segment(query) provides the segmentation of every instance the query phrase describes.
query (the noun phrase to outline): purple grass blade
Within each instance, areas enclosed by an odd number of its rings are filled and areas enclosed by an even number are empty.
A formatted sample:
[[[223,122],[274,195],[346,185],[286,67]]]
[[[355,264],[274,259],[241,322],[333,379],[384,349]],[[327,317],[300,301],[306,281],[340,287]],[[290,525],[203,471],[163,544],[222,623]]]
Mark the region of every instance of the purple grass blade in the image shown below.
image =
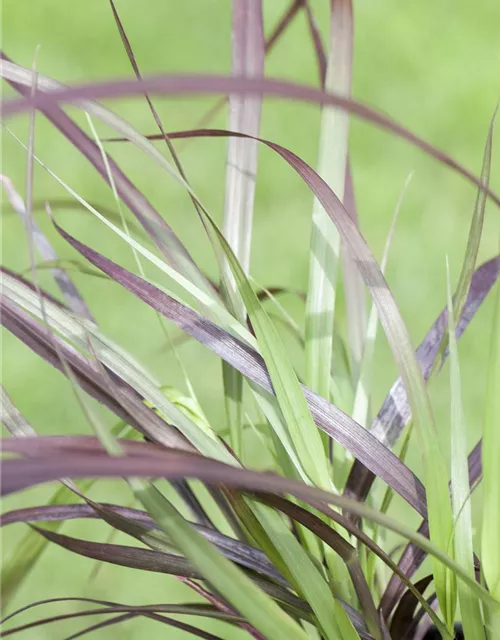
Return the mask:
[[[413,621],[415,612],[419,603],[412,592],[407,591],[400,600],[391,622],[390,629],[393,638],[402,638],[406,637],[407,632]],[[428,575],[415,583],[415,587],[422,595],[433,580],[433,575]]]
[[[41,535],[48,540],[74,553],[103,562],[136,569],[195,578],[201,578],[200,573],[182,556],[135,547],[105,543],[91,542],[71,537],[31,525]]]
[[[98,630],[136,618],[138,614],[132,613],[127,613],[125,614],[121,614],[100,622],[94,624],[78,632],[66,637],[65,640],[74,640],[88,634]]]
[[[419,548],[412,544],[407,544],[398,563],[399,568],[409,579],[414,575],[425,559],[427,554]],[[388,619],[394,608],[398,603],[405,588],[397,576],[393,575],[389,581],[382,598],[380,606],[381,611],[385,619]],[[468,459],[469,477],[469,483],[472,491],[476,488],[481,478],[482,473],[481,456],[481,441],[479,441],[469,455]],[[429,530],[428,521],[424,519],[417,532],[426,537],[429,537]],[[475,561],[477,565],[477,559]]]
[[[320,34],[309,0],[305,0],[303,4],[308,26],[315,52],[318,68],[320,84],[323,88],[326,75],[327,63],[327,58]]]
[[[288,586],[283,577],[269,561],[263,552],[247,544],[224,535],[212,529],[196,523],[191,525],[208,540],[217,546],[227,558],[243,566],[274,580],[284,586]],[[50,522],[86,518],[94,519],[100,516],[90,504],[70,504],[68,505],[47,505],[16,510],[0,515],[0,526],[23,522]],[[150,529],[159,530],[158,526],[147,513],[139,510],[108,504],[103,504],[99,506]]]
[[[147,616],[152,619],[163,623],[175,628],[185,631],[194,637],[198,637],[207,640],[224,640],[219,636],[217,636],[185,622],[173,619],[166,616],[162,616],[157,614],[152,613]],[[113,624],[118,624],[132,618],[136,617],[139,614],[130,613],[117,616],[109,620],[98,623],[66,638],[65,640],[72,640],[88,634],[88,633],[102,628],[111,626]]]
[[[2,636],[6,637],[15,633],[55,622],[90,616],[116,613],[124,611],[127,612],[127,619],[132,616],[143,615],[146,617],[169,624],[171,619],[165,616],[159,614],[154,611],[150,611],[148,607],[130,607],[123,605],[116,605],[111,604],[104,608],[82,611],[66,614],[62,614],[38,620],[13,628],[3,631]],[[200,611],[196,605],[192,606],[188,605],[179,605],[179,611],[172,611],[172,613],[184,613],[188,615],[204,615],[209,616],[210,610]],[[210,640],[222,640],[217,636],[207,633],[204,635],[199,636]],[[100,623],[85,630],[85,633],[102,627],[104,623]],[[197,629],[186,624],[186,630]],[[80,631],[76,636],[83,635]],[[158,610],[162,610],[161,605]],[[168,606],[163,608],[168,610]],[[123,615],[119,617],[123,620]]]
[[[128,424],[155,441],[167,446],[173,446],[191,450],[191,446],[180,433],[144,404],[142,399],[135,390],[108,370],[108,375],[113,379],[120,393],[115,396],[110,395],[106,382],[86,358],[55,335],[49,335],[46,328],[19,307],[8,301],[2,296],[0,303],[0,321],[3,326],[56,369],[65,374],[64,368],[58,353],[63,354],[65,362],[70,366],[76,380],[83,390],[100,402]],[[136,418],[137,414],[143,418],[139,422]]]
[[[202,75],[162,75],[145,78],[140,82],[128,80],[118,80],[90,83],[48,92],[38,92],[35,97],[2,101],[2,114],[4,118],[29,111],[34,106],[48,116],[63,133],[68,134],[70,128],[75,135],[72,141],[82,152],[90,152],[90,144],[96,146],[89,138],[83,139],[81,129],[77,135],[72,121],[70,127],[64,113],[58,108],[57,114],[52,110],[59,104],[106,98],[114,98],[141,95],[146,91],[150,94],[161,95],[198,95],[218,93],[246,95],[266,95],[316,104],[322,104],[338,108],[394,134],[422,151],[442,164],[449,167],[485,193],[500,207],[500,198],[483,184],[482,180],[459,163],[450,156],[386,116],[359,102],[311,87],[274,79],[242,78],[206,74]],[[187,258],[186,250],[167,224],[135,188],[131,189],[131,184],[119,170],[115,163],[110,159],[113,172],[123,191],[123,196],[134,206],[130,207],[149,231],[165,233],[182,255]],[[99,161],[92,153],[92,162],[102,175],[108,177],[98,148]],[[152,221],[144,217],[133,204],[139,199],[152,217]]]
[[[96,543],[67,536],[30,525],[39,533],[48,540],[72,552],[85,557],[120,566],[178,576],[186,578],[203,579],[200,573],[182,556],[135,547],[105,543]],[[295,613],[306,619],[310,617],[310,609],[306,603],[282,586],[266,580],[255,574],[250,574],[256,585],[272,597],[294,609]],[[135,459],[136,464],[139,459]]]
[[[400,377],[392,386],[375,420],[370,428],[370,432],[380,441],[390,448],[394,446],[411,417],[411,413],[403,383]],[[498,278],[500,274],[500,258],[496,257],[484,263],[476,269],[472,277],[471,284],[461,315],[456,327],[456,336],[457,340],[461,337]],[[416,354],[425,380],[428,380],[436,359],[444,333],[447,329],[447,311],[445,307],[432,326],[417,350]],[[359,500],[365,500],[374,481],[374,476],[357,460],[353,465],[346,486],[345,493]],[[444,359],[449,355],[447,350]]]
[[[137,296],[205,345],[248,378],[270,392],[272,388],[267,370],[261,357],[254,351],[211,322],[203,318],[199,314],[176,301],[153,285],[134,275],[78,241],[56,225],[62,236],[87,259]],[[420,481],[398,458],[367,431],[333,405],[305,387],[302,387],[317,426],[343,446],[386,482],[422,515],[426,514],[425,491]]]
[[[198,479],[215,486],[229,484],[237,489],[280,493],[287,492],[305,501],[339,505],[355,512],[364,511],[364,505],[357,506],[356,502],[272,473],[261,473],[220,463],[216,460],[189,453],[128,440],[119,441],[127,455],[119,457],[109,457],[103,450],[99,453],[97,440],[90,438],[65,436],[61,437],[44,437],[2,440],[4,451],[21,453],[30,459],[4,459],[1,471],[3,480],[1,491],[4,496],[27,487],[63,477],[142,477],[162,477],[170,479],[187,478]],[[81,444],[85,440],[90,443],[96,442],[90,449]],[[62,456],[58,452],[64,451],[66,455]],[[80,452],[74,449],[79,446]]]

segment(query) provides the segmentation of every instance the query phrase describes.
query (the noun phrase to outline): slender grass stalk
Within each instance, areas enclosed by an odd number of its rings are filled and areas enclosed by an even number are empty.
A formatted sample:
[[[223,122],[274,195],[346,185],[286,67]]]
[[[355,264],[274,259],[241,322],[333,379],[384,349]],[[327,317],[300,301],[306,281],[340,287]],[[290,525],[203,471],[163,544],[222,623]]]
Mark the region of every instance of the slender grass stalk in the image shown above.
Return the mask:
[[[455,333],[454,313],[450,283],[449,266],[447,261],[448,319],[450,359],[451,415],[451,480],[453,515],[455,520],[455,526],[453,538],[454,557],[469,574],[471,578],[475,578],[473,556],[472,521],[470,501],[469,475],[467,465],[467,435],[462,399],[462,394],[458,351]],[[485,640],[484,629],[479,600],[465,584],[458,583],[458,595],[465,640]]]

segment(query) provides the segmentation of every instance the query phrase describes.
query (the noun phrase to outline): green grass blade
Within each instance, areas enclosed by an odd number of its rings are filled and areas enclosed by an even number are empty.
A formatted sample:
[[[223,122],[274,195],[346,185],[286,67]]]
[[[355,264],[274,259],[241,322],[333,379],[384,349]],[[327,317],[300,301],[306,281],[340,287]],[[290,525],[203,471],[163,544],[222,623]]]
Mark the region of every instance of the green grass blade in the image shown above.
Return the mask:
[[[333,640],[345,638],[340,628],[339,621],[343,616],[351,624],[344,610],[342,616],[336,617],[334,598],[324,578],[309,557],[307,553],[290,530],[284,527],[281,518],[276,512],[261,504],[253,504],[252,509],[261,523],[270,539],[287,567],[294,583],[311,606],[326,637]],[[359,637],[356,632],[355,638]]]
[[[319,431],[316,426],[285,348],[276,329],[251,285],[237,259],[223,235],[209,214],[205,213],[206,217],[219,241],[232,272],[256,335],[261,352],[269,372],[278,401],[289,433],[299,459],[310,480],[319,487],[327,488],[331,487],[328,465]]]
[[[495,305],[491,338],[490,357],[487,378],[487,396],[485,406],[485,417],[483,437],[482,459],[483,469],[483,514],[481,540],[481,558],[484,577],[493,596],[500,599],[500,550],[498,542],[500,538],[500,468],[498,462],[498,458],[500,450],[500,392],[500,288],[497,282],[495,296]]]
[[[297,623],[285,613],[239,569],[226,558],[188,524],[175,508],[156,489],[141,482],[136,484],[135,490],[136,494],[150,514],[184,555],[194,564],[219,593],[257,629],[266,637],[275,640],[307,640],[307,636]]]
[[[447,266],[448,294],[448,318],[450,361],[451,415],[451,465],[452,503],[455,526],[453,541],[455,559],[467,571],[471,578],[475,578],[473,558],[472,521],[470,502],[469,478],[467,460],[467,434],[464,413],[462,403],[462,394],[458,350],[455,334],[455,315],[452,301],[448,263]],[[465,584],[458,583],[458,594],[465,640],[480,640],[485,638],[479,599]]]
[[[373,359],[378,323],[378,313],[375,305],[372,301],[365,337],[363,342],[364,346],[363,354],[359,368],[359,373],[352,413],[353,420],[366,427],[368,418],[372,371]],[[411,178],[411,173],[405,182],[402,192],[398,200],[389,229],[380,266],[380,270],[384,275],[389,253],[389,252],[404,194]]]
[[[308,386],[328,400],[330,399],[330,374],[332,366],[334,315],[340,248],[340,235],[319,200],[315,197],[313,205],[309,271],[309,282],[307,294],[305,340],[306,370],[305,381]],[[321,129],[319,147],[318,174],[328,183],[339,198],[343,201],[347,158],[349,119],[347,113],[323,105],[321,116]],[[350,95],[352,64],[352,7],[349,1],[331,3],[331,35],[325,83],[325,89],[346,97]]]

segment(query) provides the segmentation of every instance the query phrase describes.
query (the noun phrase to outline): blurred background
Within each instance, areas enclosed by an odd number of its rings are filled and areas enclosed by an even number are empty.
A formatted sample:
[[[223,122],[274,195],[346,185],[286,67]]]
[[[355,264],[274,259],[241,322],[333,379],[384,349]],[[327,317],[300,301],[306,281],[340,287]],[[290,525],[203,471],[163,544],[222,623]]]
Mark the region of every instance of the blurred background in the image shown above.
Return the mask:
[[[496,0],[374,1],[354,0],[355,30],[353,97],[385,113],[479,174],[487,131],[500,91],[500,5]],[[386,275],[416,346],[445,304],[446,286],[445,257],[449,257],[453,283],[458,277],[476,194],[472,185],[399,139],[368,124],[351,119],[350,150],[356,199],[361,229],[379,259],[392,216],[407,175],[414,174],[402,204]],[[39,45],[37,68],[43,74],[66,84],[133,76],[107,0],[84,2],[4,0],[2,8],[2,48],[15,62],[30,68]],[[115,0],[142,74],[197,72],[229,73],[231,50],[231,4],[229,0]],[[260,148],[251,272],[258,284],[306,290],[312,195],[290,168],[269,149]],[[13,608],[48,596],[83,595],[137,604],[188,600],[191,594],[173,579],[159,574],[140,573],[105,565],[91,581],[92,562],[51,546],[16,596]],[[2,330],[2,372],[4,384],[21,411],[41,434],[90,432],[68,382]],[[76,273],[74,278],[104,331],[149,366],[164,383],[183,388],[183,379],[153,314],[123,290],[103,280]],[[165,217],[209,275],[216,276],[216,266],[202,228],[186,193],[132,146],[122,145],[109,148],[119,165]],[[117,210],[111,193],[94,170],[40,115],[37,119],[35,152],[46,165],[88,201]],[[319,123],[319,107],[266,98],[263,109],[262,136],[293,150],[311,165],[316,164]],[[470,447],[480,435],[486,363],[491,325],[491,301],[486,302],[459,345]],[[194,190],[216,219],[221,220],[224,202],[226,140],[195,140],[178,144],[179,154]],[[318,71],[304,15],[299,14],[266,60],[266,75],[318,86]],[[220,362],[199,345],[187,341],[178,351],[213,427],[224,426]],[[56,217],[70,233],[128,268],[135,268],[130,249],[85,212],[62,208]],[[195,127],[218,98],[154,99],[167,132]],[[20,272],[29,266],[25,230],[2,195],[2,264]],[[383,335],[378,335],[372,408],[376,411],[397,374]],[[2,170],[24,194],[26,158],[24,150],[2,130]],[[447,367],[431,384],[431,396],[445,453],[448,446],[449,414],[448,374]],[[106,103],[143,133],[157,133],[145,100],[137,98]],[[151,622],[133,621],[94,634],[95,638],[165,637],[164,628]],[[498,210],[488,204],[480,262],[498,251]],[[38,165],[35,169],[35,200],[41,202],[68,196]],[[61,638],[86,624],[81,621],[26,632],[24,638]],[[69,523],[64,532],[103,541],[109,533],[102,525]],[[52,494],[53,487],[44,487],[6,501],[3,509],[38,503]],[[284,0],[263,0],[267,35],[290,2]],[[101,483],[92,495],[101,500],[130,500],[119,483]],[[78,258],[56,234],[42,212],[37,219],[63,258]],[[328,0],[313,0],[312,5],[325,41],[328,31]],[[3,553],[6,558],[25,529],[17,524],[4,533]],[[6,123],[23,141],[27,141],[28,119],[19,116]],[[283,304],[301,323],[304,309],[299,301],[287,296]],[[491,187],[500,192],[499,155],[494,146]],[[212,627],[224,638],[242,636],[215,623]],[[227,114],[223,109],[210,126],[225,127]],[[304,364],[291,343],[290,348],[299,372]],[[411,453],[410,466],[419,472],[419,453]],[[55,293],[48,275],[42,273],[42,284]],[[181,639],[187,635],[169,629],[168,638]],[[250,455],[247,463],[257,467],[264,463]],[[2,87],[4,99],[14,94],[6,85]],[[73,109],[71,113],[84,126],[84,118]]]

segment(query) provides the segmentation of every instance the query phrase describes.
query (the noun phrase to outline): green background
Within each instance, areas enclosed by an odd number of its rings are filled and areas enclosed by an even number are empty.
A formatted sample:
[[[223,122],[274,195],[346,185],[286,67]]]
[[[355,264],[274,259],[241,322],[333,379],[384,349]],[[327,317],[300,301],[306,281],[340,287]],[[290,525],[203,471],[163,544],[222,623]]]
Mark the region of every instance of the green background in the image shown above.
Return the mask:
[[[500,92],[500,4],[495,0],[471,1],[362,0],[355,2],[354,97],[387,114],[479,174],[488,125]],[[398,221],[386,275],[417,345],[445,303],[447,254],[455,282],[459,271],[475,197],[473,186],[400,140],[354,119],[349,136],[356,197],[361,227],[376,256],[380,256],[394,208],[408,173],[414,172]],[[3,49],[16,62],[30,68],[38,44],[38,71],[67,84],[132,75],[107,1],[4,0],[2,9]],[[143,74],[194,72],[227,73],[230,69],[231,3],[227,0],[117,0],[116,4]],[[251,273],[262,285],[306,289],[312,194],[275,153],[260,149]],[[104,566],[93,582],[88,581],[92,563],[51,546],[13,602],[16,607],[40,598],[84,594],[133,604],[188,600],[191,594],[172,578]],[[21,410],[41,434],[89,432],[68,382],[3,331],[3,383]],[[164,384],[183,386],[174,358],[167,351],[154,314],[121,289],[105,281],[76,274],[75,279],[104,331],[149,365]],[[201,266],[215,276],[215,265],[197,217],[185,192],[133,147],[113,147],[115,159],[178,233]],[[36,153],[56,173],[87,200],[114,208],[112,195],[90,165],[41,117],[37,118]],[[261,135],[291,149],[312,165],[316,162],[319,108],[266,98]],[[460,345],[465,407],[472,447],[480,432],[492,301],[486,303]],[[181,159],[196,193],[220,221],[224,202],[225,140],[200,140],[180,148]],[[318,73],[304,17],[299,15],[266,61],[266,75],[317,85]],[[220,363],[197,344],[187,343],[179,349],[204,409],[214,426],[223,426],[224,410],[220,388]],[[65,210],[57,218],[73,234],[127,267],[134,267],[129,249],[87,214]],[[213,102],[213,98],[154,100],[167,130],[193,128]],[[29,265],[23,226],[2,200],[2,264],[21,271]],[[93,635],[98,638],[186,637],[151,622],[133,621]],[[396,374],[384,337],[378,336],[374,382],[374,408],[378,407]],[[3,131],[2,170],[24,194],[25,152]],[[444,450],[448,447],[449,409],[447,368],[432,384],[431,395]],[[154,123],[144,100],[127,99],[111,106],[143,132],[154,132]],[[489,204],[480,260],[493,256],[498,245],[498,210]],[[35,200],[64,198],[65,192],[37,166],[35,173]],[[25,638],[62,638],[92,621],[85,620],[24,633]],[[70,523],[64,531],[102,541],[109,532],[96,523]],[[4,508],[39,503],[54,490],[47,487],[7,500]],[[266,34],[270,31],[288,2],[264,0]],[[118,483],[102,484],[93,494],[100,499],[129,499]],[[55,235],[44,215],[38,219],[62,257],[76,258],[75,254]],[[21,524],[7,529],[2,546],[5,558],[25,530]],[[312,2],[323,33],[327,34],[327,0]],[[27,118],[19,117],[7,123],[24,141],[27,135]],[[497,155],[494,150],[492,188],[500,190]],[[225,638],[238,637],[238,633],[216,624],[209,626]],[[303,309],[294,300],[286,300],[287,307],[300,320]],[[414,470],[420,470],[417,451],[409,457]],[[221,113],[212,126],[225,126],[225,113]],[[42,283],[54,291],[47,275],[42,275]],[[298,353],[293,351],[299,371],[303,365]],[[37,611],[49,616],[56,608]],[[4,86],[4,98],[13,93]]]

